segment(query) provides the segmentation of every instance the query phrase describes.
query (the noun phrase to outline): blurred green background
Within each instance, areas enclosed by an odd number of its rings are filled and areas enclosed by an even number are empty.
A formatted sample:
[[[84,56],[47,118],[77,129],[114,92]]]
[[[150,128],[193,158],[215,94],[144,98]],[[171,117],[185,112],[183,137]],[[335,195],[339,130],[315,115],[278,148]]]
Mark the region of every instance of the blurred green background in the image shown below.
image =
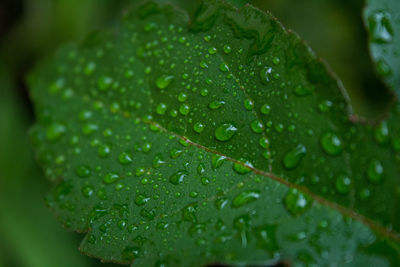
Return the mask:
[[[111,29],[117,23],[119,15],[139,0],[0,0],[0,266],[31,266],[35,267],[72,266],[114,266],[110,264],[103,264],[80,254],[77,247],[83,235],[67,232],[45,206],[43,198],[51,185],[45,180],[39,167],[35,164],[27,133],[34,117],[24,79],[33,66],[42,58],[50,56],[60,44],[82,39],[88,32],[104,28]],[[364,0],[255,0],[251,1],[229,0],[238,6],[243,5],[248,2],[263,10],[268,10],[282,22],[287,28],[295,31],[326,61],[342,80],[348,91],[355,114],[371,118],[377,118],[388,104],[392,96],[375,75],[368,51],[366,33],[362,25],[361,12],[364,4]],[[192,12],[198,0],[169,0]]]

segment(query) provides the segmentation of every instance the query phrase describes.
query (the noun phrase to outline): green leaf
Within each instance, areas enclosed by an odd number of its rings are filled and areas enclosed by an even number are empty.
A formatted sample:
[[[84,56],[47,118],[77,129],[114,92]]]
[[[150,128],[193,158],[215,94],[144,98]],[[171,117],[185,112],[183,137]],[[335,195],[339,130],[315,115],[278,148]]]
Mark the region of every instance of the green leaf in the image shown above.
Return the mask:
[[[66,227],[88,233],[80,246],[83,252],[105,260],[144,266],[168,264],[174,266],[203,266],[211,263],[242,264],[272,264],[281,260],[306,265],[373,266],[394,266],[399,259],[400,222],[398,216],[400,199],[399,174],[399,119],[400,107],[396,107],[389,118],[376,126],[360,123],[352,113],[342,86],[297,35],[287,31],[272,17],[250,6],[238,10],[223,1],[204,1],[192,18],[172,6],[148,2],[127,14],[116,35],[96,33],[80,44],[63,47],[54,58],[43,64],[29,78],[38,121],[31,133],[38,157],[48,177],[57,184],[48,196],[49,204]]]
[[[400,68],[400,2],[396,0],[367,0],[367,4],[364,13],[364,22],[369,33],[369,43],[371,55],[376,65],[377,73],[383,78],[385,82],[396,94],[398,99],[400,96],[400,75],[398,71]]]

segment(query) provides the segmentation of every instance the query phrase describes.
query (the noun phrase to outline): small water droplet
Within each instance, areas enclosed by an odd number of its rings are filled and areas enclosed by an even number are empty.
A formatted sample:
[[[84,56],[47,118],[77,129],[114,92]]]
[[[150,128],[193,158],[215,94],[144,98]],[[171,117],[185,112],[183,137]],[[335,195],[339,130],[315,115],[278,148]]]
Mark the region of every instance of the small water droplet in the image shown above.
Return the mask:
[[[47,126],[46,132],[46,136],[47,140],[52,141],[58,140],[66,131],[66,127],[63,124],[55,122],[48,127]]]

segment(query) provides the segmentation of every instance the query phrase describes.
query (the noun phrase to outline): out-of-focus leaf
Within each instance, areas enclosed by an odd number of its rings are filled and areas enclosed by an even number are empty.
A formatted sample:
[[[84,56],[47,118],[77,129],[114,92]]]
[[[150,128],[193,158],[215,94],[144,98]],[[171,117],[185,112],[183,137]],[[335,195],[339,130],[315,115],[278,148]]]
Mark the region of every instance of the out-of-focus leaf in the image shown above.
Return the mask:
[[[19,101],[9,81],[8,73],[1,64],[0,69],[0,262],[9,266],[43,267],[64,266],[89,266],[90,261],[81,255],[76,248],[78,244],[76,235],[65,232],[53,218],[52,213],[44,206],[43,194],[49,189],[44,181],[42,172],[35,165],[27,132],[29,126],[26,111]]]
[[[368,0],[364,12],[364,22],[369,33],[369,42],[371,55],[376,65],[377,73],[383,78],[386,83],[395,93],[400,100],[400,1],[396,0]]]
[[[270,264],[282,259],[305,265],[374,266],[394,266],[399,259],[398,249],[400,222],[398,215],[400,198],[398,152],[399,108],[395,109],[390,118],[375,127],[358,123],[346,101],[346,93],[309,48],[295,34],[288,32],[271,16],[249,6],[238,10],[222,1],[204,1],[193,18],[169,5],[159,5],[151,1],[127,14],[116,35],[94,34],[79,45],[66,46],[52,59],[40,67],[31,75],[30,82],[38,121],[32,133],[38,157],[48,177],[57,184],[48,197],[49,203],[65,226],[75,230],[89,232],[80,247],[87,254],[107,260],[149,266],[165,264],[179,266],[199,266],[216,262],[232,264]]]

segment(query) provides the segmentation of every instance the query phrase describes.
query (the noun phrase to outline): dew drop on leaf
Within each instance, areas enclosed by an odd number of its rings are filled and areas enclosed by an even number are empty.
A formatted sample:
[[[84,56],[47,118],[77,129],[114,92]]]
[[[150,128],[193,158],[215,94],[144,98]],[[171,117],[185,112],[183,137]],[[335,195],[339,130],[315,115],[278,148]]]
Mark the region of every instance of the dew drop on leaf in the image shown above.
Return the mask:
[[[238,208],[243,206],[256,200],[260,197],[260,192],[258,191],[252,191],[248,190],[250,191],[245,191],[239,194],[233,199],[232,204],[231,204],[233,208]]]
[[[368,179],[371,183],[377,184],[381,182],[383,180],[384,172],[383,166],[381,162],[379,160],[375,159],[373,159],[369,164],[367,171],[367,175]]]
[[[91,175],[91,168],[89,166],[85,165],[82,165],[78,166],[75,170],[76,174],[80,177],[83,178],[87,177]]]
[[[343,147],[342,142],[337,135],[331,132],[328,132],[321,136],[321,143],[322,147],[327,154],[332,155],[339,155],[342,151]]]
[[[160,89],[164,89],[168,87],[172,81],[173,81],[174,77],[173,75],[162,75],[156,79],[156,86]]]
[[[369,29],[371,33],[371,38],[373,42],[380,43],[388,43],[392,42],[393,38],[393,28],[391,19],[391,15],[388,12],[380,10],[375,12],[374,12],[370,15],[368,19],[369,25]]]
[[[294,188],[290,188],[288,192],[285,197],[284,202],[286,208],[291,214],[296,216],[301,214],[305,212],[311,205],[312,203],[312,199],[307,195],[306,195]]]
[[[351,178],[344,174],[340,174],[336,179],[336,183],[335,184],[337,192],[338,192],[341,194],[345,194],[349,192],[352,184]]]
[[[172,184],[177,185],[183,183],[184,179],[188,174],[188,172],[184,170],[179,170],[170,176],[169,180]]]
[[[238,129],[231,123],[224,123],[217,127],[217,128],[215,131],[215,136],[217,140],[222,141],[227,141],[231,139],[234,136]]]
[[[299,144],[293,149],[285,154],[283,161],[284,167],[287,169],[292,169],[296,168],[299,164],[301,160],[306,154],[307,151],[305,146],[301,144]]]

